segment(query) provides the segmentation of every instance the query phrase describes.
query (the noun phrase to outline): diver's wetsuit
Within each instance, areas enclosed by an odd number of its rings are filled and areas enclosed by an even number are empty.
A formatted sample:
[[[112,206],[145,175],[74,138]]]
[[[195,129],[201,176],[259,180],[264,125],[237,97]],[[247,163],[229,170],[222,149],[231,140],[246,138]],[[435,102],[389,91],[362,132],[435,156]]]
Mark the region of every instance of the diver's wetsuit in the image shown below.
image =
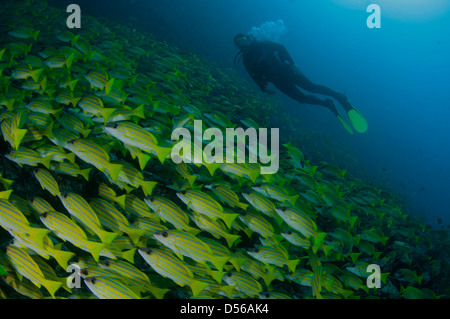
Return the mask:
[[[298,68],[284,46],[271,41],[255,41],[242,52],[244,66],[249,74],[262,91],[266,91],[267,83],[271,82],[281,91],[293,99],[301,103],[321,105],[329,108],[334,114],[338,114],[334,104],[330,99],[322,100],[312,95],[307,95],[300,91],[297,87],[298,86],[310,92],[327,95],[336,99],[347,111],[352,107],[345,96],[326,87],[312,83]]]

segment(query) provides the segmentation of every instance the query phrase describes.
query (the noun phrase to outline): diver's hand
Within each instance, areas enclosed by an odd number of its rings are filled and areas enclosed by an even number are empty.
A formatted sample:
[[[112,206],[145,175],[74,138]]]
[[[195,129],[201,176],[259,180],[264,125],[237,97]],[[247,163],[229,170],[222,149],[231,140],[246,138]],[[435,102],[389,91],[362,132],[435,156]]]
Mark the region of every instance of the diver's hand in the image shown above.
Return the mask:
[[[275,91],[268,89],[267,88],[264,92],[270,95],[275,95]]]

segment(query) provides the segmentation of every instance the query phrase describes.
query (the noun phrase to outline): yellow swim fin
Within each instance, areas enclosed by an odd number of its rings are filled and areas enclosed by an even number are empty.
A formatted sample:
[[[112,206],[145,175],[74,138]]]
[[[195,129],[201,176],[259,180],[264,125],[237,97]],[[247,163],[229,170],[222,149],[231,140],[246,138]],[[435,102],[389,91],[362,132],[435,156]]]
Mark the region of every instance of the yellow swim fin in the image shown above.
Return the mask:
[[[356,109],[352,108],[347,113],[348,116],[352,124],[352,125],[357,132],[362,133],[366,132],[368,128],[368,125],[364,117]]]
[[[352,135],[353,135],[353,131],[351,127],[347,124],[341,116],[337,115],[336,116],[337,118],[346,130]]]

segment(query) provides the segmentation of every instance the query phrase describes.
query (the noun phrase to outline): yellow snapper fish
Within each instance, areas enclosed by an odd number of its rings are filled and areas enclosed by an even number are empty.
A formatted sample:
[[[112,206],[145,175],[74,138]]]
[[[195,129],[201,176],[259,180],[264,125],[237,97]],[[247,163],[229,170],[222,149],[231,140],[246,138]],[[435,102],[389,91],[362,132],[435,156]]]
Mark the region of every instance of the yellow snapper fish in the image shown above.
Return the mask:
[[[208,185],[210,186],[205,186],[206,188],[210,188],[217,196],[222,202],[226,203],[232,207],[238,207],[242,209],[246,210],[248,206],[248,204],[241,203],[237,194],[229,187],[225,185]]]
[[[7,230],[10,230],[18,233],[27,235],[31,238],[41,247],[43,247],[43,243],[44,237],[50,232],[46,229],[32,227],[27,219],[19,209],[8,201],[4,199],[0,199],[0,225]]]
[[[248,250],[247,253],[251,256],[260,261],[266,264],[276,265],[277,266],[282,267],[287,264],[289,271],[294,272],[296,267],[301,260],[297,259],[289,260],[287,254],[281,250],[277,248],[266,246],[262,246],[257,248]]]
[[[99,262],[100,267],[104,269],[109,270],[123,277],[130,286],[137,287],[141,287],[141,291],[148,291],[152,293],[157,299],[162,299],[169,289],[163,289],[152,286],[150,280],[146,274],[137,268],[133,265],[125,261],[121,260],[108,259]]]
[[[40,168],[36,168],[32,171],[40,183],[43,189],[48,191],[54,196],[59,196],[61,192],[60,193],[59,187],[56,181],[53,177],[50,172],[49,173],[46,169]]]
[[[8,246],[6,249],[6,253],[10,262],[18,274],[28,279],[32,282],[39,288],[43,286],[46,288],[53,298],[55,298],[55,294],[58,289],[62,286],[62,282],[53,281],[46,279],[44,275],[39,267],[30,255],[24,250],[20,248],[13,246]]]
[[[224,264],[228,261],[229,257],[222,257],[214,256],[209,246],[195,236],[180,230],[165,230],[154,233],[154,236],[157,240],[170,249],[182,260],[184,256],[189,257],[201,263],[211,262],[221,272]]]
[[[252,189],[261,194],[269,198],[274,199],[280,201],[287,201],[293,206],[295,206],[295,203],[299,195],[289,196],[285,190],[281,187],[272,183],[265,183],[258,186],[253,186]]]
[[[223,207],[216,201],[210,196],[206,193],[196,189],[189,189],[177,193],[177,196],[191,209],[201,214],[205,215],[214,219],[221,219],[224,221],[228,228],[230,228],[234,221],[240,214],[228,214],[223,212]]]
[[[26,236],[22,234],[16,234],[10,231],[10,233],[14,236],[14,240],[10,244],[10,246],[15,246],[24,249],[29,249],[33,251],[46,259],[49,259],[49,256],[53,257],[63,269],[67,269],[68,264],[69,260],[75,256],[75,254],[71,252],[60,250],[56,248],[50,238],[47,235],[44,239],[44,245],[41,249],[35,242]]]
[[[201,231],[189,225],[190,220],[188,215],[177,205],[169,199],[162,197],[155,197],[153,198],[147,197],[143,199],[147,205],[162,219],[167,222],[171,224],[176,228],[185,231],[194,235],[196,235]]]
[[[103,102],[102,101],[98,96],[90,94],[89,94],[85,96],[78,102],[78,106],[85,112],[96,116],[101,116],[103,119],[105,124],[113,113],[114,112],[116,111],[116,108],[104,108]]]
[[[229,271],[223,276],[223,280],[229,285],[233,285],[237,291],[244,293],[248,298],[256,297],[262,291],[262,287],[260,283],[254,278],[252,276],[245,272]]]
[[[137,188],[141,187],[143,191],[145,196],[150,196],[152,192],[154,187],[156,186],[157,182],[149,181],[145,181],[141,172],[132,165],[126,162],[120,162],[123,166],[122,170],[118,173],[118,180]]]
[[[216,238],[222,237],[226,240],[229,247],[232,247],[235,242],[241,237],[240,235],[230,234],[223,223],[219,220],[215,220],[205,215],[193,212],[195,213],[192,216],[194,221],[198,227],[214,236]]]
[[[93,168],[82,169],[81,170],[77,163],[64,162],[52,162],[50,165],[50,169],[56,173],[59,174],[63,174],[76,177],[77,176],[81,176],[87,181],[89,181],[89,175],[92,169]]]
[[[35,166],[41,164],[48,168],[50,167],[51,155],[42,158],[36,151],[21,146],[20,145],[16,151],[12,151],[8,154],[5,155],[6,158],[17,163],[20,166],[24,165]]]
[[[29,198],[28,202],[32,209],[34,209],[38,214],[42,214],[49,211],[55,211],[55,209],[44,199],[40,197],[34,197],[30,199]]]
[[[60,195],[60,199],[64,206],[71,215],[83,225],[87,227],[92,232],[99,236],[103,243],[109,244],[120,234],[113,232],[108,232],[104,230],[101,224],[97,215],[93,210],[91,206],[87,203],[85,199],[79,195],[74,193],[63,193]]]
[[[242,193],[243,197],[257,210],[261,212],[270,217],[277,218],[276,212],[275,210],[275,206],[271,200],[264,196],[258,193],[254,192],[249,192],[251,193]]]
[[[94,166],[101,171],[106,173],[110,176],[113,181],[118,181],[118,176],[123,167],[121,164],[116,164],[110,163],[110,158],[107,152],[93,141],[85,139],[73,139],[62,146],[72,152],[82,160]]]
[[[40,214],[40,219],[45,226],[53,232],[56,236],[65,241],[68,241],[77,247],[91,253],[95,260],[98,261],[100,253],[106,245],[88,240],[86,233],[72,220],[65,215],[59,212],[53,211],[48,211]]]
[[[157,273],[164,277],[169,278],[179,285],[183,287],[187,284],[191,289],[194,297],[197,297],[202,290],[209,286],[208,284],[194,279],[194,275],[190,269],[169,250],[156,248],[146,249],[141,248],[138,251],[143,258],[153,269]]]
[[[166,147],[162,147],[158,146],[158,142],[155,136],[140,126],[131,122],[126,121],[122,122],[119,122],[105,126],[105,131],[110,135],[117,138],[124,143],[138,148],[147,152],[155,154],[162,164],[165,160],[168,157],[172,150],[172,148]]]
[[[92,293],[93,293],[100,299],[141,299],[140,294],[134,291],[129,287],[125,285],[122,281],[111,277],[103,277],[99,276],[97,277],[90,277],[83,279],[86,285]]]
[[[89,204],[93,209],[98,216],[101,224],[105,227],[113,231],[122,233],[126,233],[132,240],[136,245],[139,241],[140,237],[144,235],[145,230],[133,229],[124,215],[114,207],[114,205],[104,199],[100,198],[94,198],[90,200]]]

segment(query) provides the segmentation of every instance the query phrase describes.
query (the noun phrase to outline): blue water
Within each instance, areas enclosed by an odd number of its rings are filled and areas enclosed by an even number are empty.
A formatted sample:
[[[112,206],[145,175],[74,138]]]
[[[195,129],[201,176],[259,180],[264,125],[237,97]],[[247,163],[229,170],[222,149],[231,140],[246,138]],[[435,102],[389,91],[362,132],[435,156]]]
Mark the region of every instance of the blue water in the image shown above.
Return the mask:
[[[328,137],[330,141],[349,150],[359,163],[357,168],[349,167],[350,171],[363,176],[366,181],[389,189],[406,198],[405,208],[410,214],[422,217],[435,226],[439,216],[445,224],[450,224],[450,124],[450,90],[449,86],[450,62],[450,3],[445,0],[410,1],[402,0],[377,1],[349,0],[319,0],[311,1],[289,0],[181,0],[149,1],[145,0],[123,1],[81,1],[77,1],[84,13],[110,18],[133,25],[140,30],[153,33],[170,44],[211,59],[226,67],[235,68],[244,77],[251,81],[242,65],[232,65],[237,50],[232,41],[236,33],[245,32],[267,21],[283,20],[288,32],[279,39],[304,73],[313,81],[346,94],[350,101],[367,119],[370,129],[364,134],[349,135],[328,110],[317,106],[301,105],[278,92],[293,116],[299,117],[306,127]],[[374,2],[381,7],[381,29],[368,29],[366,22],[369,15],[365,9]],[[48,3],[62,8],[75,1],[55,0]]]

